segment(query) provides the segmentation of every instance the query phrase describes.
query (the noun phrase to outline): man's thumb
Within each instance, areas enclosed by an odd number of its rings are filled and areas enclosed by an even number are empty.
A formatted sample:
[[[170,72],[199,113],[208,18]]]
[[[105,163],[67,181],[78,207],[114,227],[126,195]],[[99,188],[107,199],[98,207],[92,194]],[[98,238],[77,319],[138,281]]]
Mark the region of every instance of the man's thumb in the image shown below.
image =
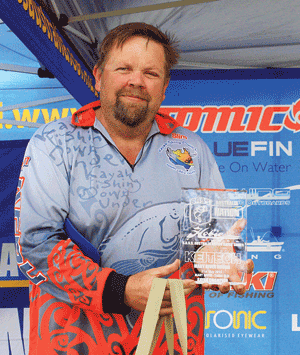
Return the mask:
[[[176,259],[172,264],[160,267],[156,269],[156,276],[161,277],[167,276],[171,274],[172,274],[179,269],[180,264],[180,260],[178,259]]]

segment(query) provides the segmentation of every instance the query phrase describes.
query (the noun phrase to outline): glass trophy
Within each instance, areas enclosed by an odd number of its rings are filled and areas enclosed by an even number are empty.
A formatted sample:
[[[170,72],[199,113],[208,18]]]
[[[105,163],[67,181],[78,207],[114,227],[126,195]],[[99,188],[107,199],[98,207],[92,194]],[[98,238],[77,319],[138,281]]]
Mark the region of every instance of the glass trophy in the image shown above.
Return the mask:
[[[181,278],[193,277],[198,284],[204,284],[219,285],[229,281],[229,285],[244,284],[246,279],[243,274],[246,272],[247,249],[246,251],[247,239],[246,217],[247,207],[247,192],[243,190],[232,190],[224,189],[220,190],[212,189],[182,189],[182,199],[183,217],[181,222],[180,241]]]

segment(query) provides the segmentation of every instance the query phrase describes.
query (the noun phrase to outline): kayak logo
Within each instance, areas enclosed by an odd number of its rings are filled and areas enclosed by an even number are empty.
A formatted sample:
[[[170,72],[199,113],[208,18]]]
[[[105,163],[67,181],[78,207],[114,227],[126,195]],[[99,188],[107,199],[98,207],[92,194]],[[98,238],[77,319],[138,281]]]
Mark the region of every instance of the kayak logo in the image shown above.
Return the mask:
[[[182,126],[194,132],[200,131],[204,133],[219,133],[228,132],[232,133],[245,132],[252,133],[256,132],[271,133],[279,132],[284,128],[297,133],[300,129],[300,98],[297,102],[290,105],[255,105],[245,106],[241,105],[233,106],[175,106],[161,107],[159,112],[172,116]]]

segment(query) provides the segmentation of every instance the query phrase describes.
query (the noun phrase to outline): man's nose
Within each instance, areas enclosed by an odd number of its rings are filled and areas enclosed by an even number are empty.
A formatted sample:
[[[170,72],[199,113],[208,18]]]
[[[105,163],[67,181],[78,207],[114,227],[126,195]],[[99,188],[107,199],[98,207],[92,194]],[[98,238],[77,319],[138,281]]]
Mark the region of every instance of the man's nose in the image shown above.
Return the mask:
[[[128,81],[128,85],[133,86],[144,88],[145,86],[144,76],[142,72],[140,71],[132,71],[130,74],[129,80]]]

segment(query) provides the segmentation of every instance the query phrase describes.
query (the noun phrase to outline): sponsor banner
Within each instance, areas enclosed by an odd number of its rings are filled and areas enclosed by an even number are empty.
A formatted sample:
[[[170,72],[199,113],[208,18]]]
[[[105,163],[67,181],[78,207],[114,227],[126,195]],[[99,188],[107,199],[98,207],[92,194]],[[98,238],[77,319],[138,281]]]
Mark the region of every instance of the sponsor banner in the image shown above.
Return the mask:
[[[300,111],[300,99],[297,102],[290,105],[258,105],[240,106],[242,105],[230,106],[225,105],[219,106],[179,106],[165,107],[161,108],[162,112],[172,116],[181,126],[185,127],[194,132],[211,133],[223,133],[227,132],[232,133],[253,133],[257,132],[266,133],[275,133],[279,132],[283,129],[287,129],[293,132],[298,132],[300,129],[300,121],[299,117]],[[232,146],[231,142],[228,143],[228,147],[225,152],[218,152],[218,145],[214,143],[214,151],[216,155],[221,156],[233,155],[236,156],[243,156],[248,155],[255,156],[255,152],[268,149],[270,157],[274,155],[274,143],[270,142],[269,147],[265,147],[267,142],[252,142],[249,150],[247,142],[241,142]],[[282,146],[277,141],[276,148],[276,155],[278,155]]]
[[[300,245],[298,241],[300,226],[299,212],[300,196],[299,126],[300,102],[299,90],[300,80],[278,76],[277,80],[253,75],[254,80],[243,80],[235,74],[234,79],[230,80],[230,70],[225,77],[206,78],[200,70],[192,78],[190,73],[171,80],[162,109],[204,139],[214,155],[227,188],[247,190],[247,206],[248,230],[247,235],[248,257],[256,263],[252,274],[245,277],[246,291],[245,295],[237,295],[232,288],[226,296],[217,291],[208,291],[205,296],[206,302],[205,338],[207,355],[213,354],[282,355],[298,352],[298,341],[300,329],[300,309],[298,300],[300,288],[296,278],[300,268],[298,260]],[[28,305],[24,300],[24,293],[28,292],[26,281],[14,265],[16,257],[14,246],[12,216],[20,166],[23,158],[24,147],[16,140],[14,146],[7,142],[1,142],[0,149],[2,189],[0,194],[2,215],[0,226],[2,233],[0,245],[0,288],[2,301],[0,310],[6,319],[11,319],[10,328],[2,327],[0,331],[1,349],[8,349],[4,354],[26,354],[28,343]],[[170,162],[175,161],[174,167],[179,169],[187,157],[193,159],[194,150],[190,147],[185,151],[171,147],[168,157]],[[52,111],[35,113],[30,111],[31,119],[38,116],[37,122],[46,121],[45,117],[57,119]],[[192,174],[192,169],[187,165],[185,171]],[[63,117],[63,111],[58,109],[59,117]],[[14,172],[10,179],[8,174],[13,168]],[[24,114],[20,109],[20,122]],[[3,124],[2,133],[6,129]]]
[[[16,262],[16,251],[14,241],[14,220],[13,216],[14,204],[14,200],[18,182],[18,178],[25,150],[28,140],[15,140],[11,141],[0,141],[0,201],[1,209],[0,228],[1,232],[0,247],[0,320],[0,343],[1,355],[28,355],[29,317],[29,297],[28,288],[29,282],[22,274],[18,268]]]
[[[255,80],[243,80],[236,74],[234,79],[218,80],[197,80],[197,72],[193,81],[177,79],[171,82],[161,111],[175,118],[179,123],[198,134],[208,145],[214,155],[227,188],[247,189],[247,205],[248,231],[247,235],[248,257],[255,262],[255,271],[246,277],[246,293],[242,296],[235,293],[233,288],[226,296],[217,291],[206,292],[206,322],[205,327],[206,355],[215,353],[227,355],[233,352],[239,354],[287,354],[293,351],[297,352],[297,336],[300,329],[300,311],[297,300],[300,288],[293,278],[299,271],[297,263],[299,248],[297,241],[299,226],[299,206],[300,188],[299,171],[300,165],[298,153],[300,146],[298,135],[300,124],[300,97],[298,91],[299,79],[261,79],[252,71],[256,75]]]
[[[16,102],[11,102],[8,95],[3,97],[4,101],[0,102],[0,141],[11,140],[30,139],[40,125],[54,121],[71,115],[80,108],[80,104],[76,101],[74,99],[63,102],[57,102],[52,104],[40,105],[33,108],[17,108],[6,111],[6,107],[8,107]],[[19,125],[10,124],[10,121],[16,121],[20,123]],[[27,127],[26,123],[35,124],[35,127]],[[1,120],[6,123],[1,124]],[[26,107],[26,104],[23,105]]]

